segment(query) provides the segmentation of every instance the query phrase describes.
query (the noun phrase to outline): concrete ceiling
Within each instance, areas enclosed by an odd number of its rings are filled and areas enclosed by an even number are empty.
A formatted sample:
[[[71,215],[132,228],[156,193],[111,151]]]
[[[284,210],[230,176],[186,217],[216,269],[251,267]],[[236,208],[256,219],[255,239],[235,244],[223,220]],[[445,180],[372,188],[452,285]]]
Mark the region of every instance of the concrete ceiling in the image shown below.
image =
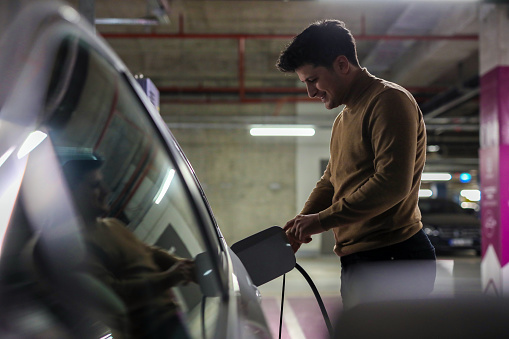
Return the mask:
[[[374,75],[397,82],[410,90],[421,105],[428,127],[429,144],[441,145],[440,155],[430,155],[429,160],[437,159],[437,170],[444,159],[457,170],[476,169],[479,144],[479,83],[478,79],[479,59],[478,41],[480,4],[475,2],[448,2],[352,0],[320,1],[193,1],[131,0],[127,1],[107,0],[72,0],[71,4],[77,8],[93,4],[95,19],[140,19],[137,24],[97,24],[96,29],[117,52],[133,73],[150,77],[161,92],[161,113],[166,121],[201,128],[208,123],[227,128],[258,121],[293,122],[295,113],[295,103],[309,101],[302,86],[295,76],[281,74],[274,66],[280,51],[290,38],[314,21],[326,18],[342,19],[356,37],[360,63]],[[332,114],[315,115],[315,124],[330,127]],[[165,22],[164,13],[170,22],[155,24],[157,20]]]

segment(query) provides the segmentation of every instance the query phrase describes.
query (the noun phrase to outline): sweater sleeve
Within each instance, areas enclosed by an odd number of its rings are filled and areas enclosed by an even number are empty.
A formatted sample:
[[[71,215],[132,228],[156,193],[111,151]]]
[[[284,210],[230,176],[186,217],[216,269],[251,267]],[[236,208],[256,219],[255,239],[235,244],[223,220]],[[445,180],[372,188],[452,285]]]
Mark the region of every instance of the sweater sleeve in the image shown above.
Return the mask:
[[[375,97],[368,108],[366,124],[367,128],[366,134],[370,138],[373,155],[374,172],[369,178],[348,196],[342,197],[328,208],[320,212],[319,216],[322,226],[326,229],[363,221],[373,218],[385,212],[409,195],[411,189],[415,168],[418,128],[420,114],[416,103],[403,92],[398,90],[387,90]]]
[[[150,246],[146,245],[150,250],[152,253],[153,258],[155,262],[161,269],[162,270],[166,270],[168,269],[178,262],[184,258],[182,258],[174,255],[160,248],[154,246]]]
[[[119,220],[113,219],[107,219],[111,230],[120,236],[130,240],[130,244],[140,247],[145,248],[146,252],[151,253],[152,258],[156,264],[162,270],[166,270],[173,266],[174,264],[183,259],[183,258],[177,256],[169,253],[169,252],[156,246],[151,246],[138,239],[135,234],[128,230]]]
[[[171,279],[166,272],[158,272],[148,273],[142,277],[127,279],[119,279],[107,268],[102,260],[96,257],[94,258],[89,258],[87,265],[87,270],[100,280],[110,286],[121,298],[134,301],[138,300],[142,300],[147,297],[150,293],[154,294],[158,294],[172,286]]]
[[[317,183],[315,187],[308,198],[301,212],[303,215],[309,214],[318,213],[326,209],[331,206],[334,193],[334,188],[330,181],[330,164],[328,164],[324,173],[320,180]]]
[[[118,277],[115,272],[124,268],[116,267],[111,261],[108,252],[91,242],[90,247],[92,250],[87,264],[90,272],[107,284],[118,294],[124,299],[135,300],[140,300],[147,297],[149,293],[156,294],[161,293],[174,285],[176,282],[172,275],[167,272],[170,267],[181,259],[168,253],[161,249],[153,246],[149,246],[140,240],[119,221],[115,219],[107,219],[106,222],[111,233],[120,238],[128,239],[128,241],[124,241],[126,251],[143,248],[145,254],[151,256],[156,265],[160,267],[160,272],[145,272],[142,276],[125,278]]]

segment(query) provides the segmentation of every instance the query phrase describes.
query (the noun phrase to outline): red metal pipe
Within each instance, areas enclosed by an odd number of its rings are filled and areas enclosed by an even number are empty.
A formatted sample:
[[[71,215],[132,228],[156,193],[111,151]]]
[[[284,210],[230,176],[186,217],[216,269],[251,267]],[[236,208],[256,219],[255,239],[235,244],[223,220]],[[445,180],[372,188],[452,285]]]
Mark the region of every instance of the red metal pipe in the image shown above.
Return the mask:
[[[239,88],[233,87],[204,87],[200,86],[194,87],[174,87],[169,86],[165,87],[158,87],[159,92],[162,94],[195,93],[202,94],[226,94],[230,93],[232,94],[239,93]],[[293,93],[299,93],[306,94],[306,89],[298,87],[245,87],[243,91],[247,94],[256,94],[265,93],[270,94]],[[446,89],[445,87],[404,87],[409,91],[413,93],[431,93],[429,94],[439,93]]]
[[[196,87],[158,87],[160,94],[183,93],[215,94],[229,93],[234,94],[240,92],[239,88],[235,87],[203,87],[200,86]],[[284,87],[278,87],[256,88],[244,87],[244,93],[274,93],[278,94],[283,93],[301,93],[306,94],[306,88],[290,87],[292,88]]]
[[[171,93],[206,93],[210,94],[227,93],[239,93],[239,100],[216,100],[206,99],[199,102],[195,100],[183,100],[179,99],[173,100],[161,100],[162,103],[235,103],[260,103],[275,102],[281,104],[288,101],[293,102],[304,102],[316,100],[314,99],[305,97],[279,98],[260,98],[250,99],[246,98],[246,93],[305,93],[305,88],[245,88],[245,39],[281,39],[288,40],[293,39],[294,35],[280,34],[227,34],[205,33],[184,33],[184,19],[181,13],[179,17],[178,33],[102,33],[103,38],[110,39],[238,39],[238,88],[207,88],[201,87],[191,88],[163,87],[159,88],[160,94]],[[435,36],[387,35],[365,35],[365,19],[363,15],[361,22],[361,34],[356,36],[356,40],[441,40],[478,40],[478,36],[472,35]],[[424,93],[441,91],[435,88],[414,88],[414,90],[409,88],[408,91]]]
[[[238,99],[214,99],[210,98],[198,99],[161,98],[161,104],[233,104],[246,103],[254,104],[269,103],[275,103],[280,106],[289,102],[312,102],[318,99],[307,97],[305,88],[278,88],[268,87],[266,88],[244,88],[242,92],[244,95]],[[189,88],[169,87],[159,87],[161,95],[170,94],[208,94],[212,95],[217,94],[230,94],[234,95],[239,93],[239,88],[226,88],[220,87],[216,88],[204,87]],[[432,87],[409,87],[406,89],[412,92],[418,103],[425,102],[427,98],[426,93],[434,94],[442,92],[444,88]],[[302,96],[289,96],[274,98],[247,98],[245,94],[292,94],[290,93],[302,94]]]
[[[161,99],[160,102],[162,104],[207,104],[207,105],[214,104],[255,104],[274,103],[280,105],[287,103],[302,102],[319,102],[317,98],[299,97],[291,97],[289,98],[259,98],[229,99],[215,99],[207,98],[202,100],[190,99]],[[426,101],[419,97],[415,97],[417,103],[421,103]]]
[[[161,99],[161,104],[255,104],[270,103],[293,102],[320,102],[318,98],[300,97],[288,97],[286,98],[255,98],[233,99],[229,100],[225,99],[213,99],[207,98],[202,100],[190,99]]]

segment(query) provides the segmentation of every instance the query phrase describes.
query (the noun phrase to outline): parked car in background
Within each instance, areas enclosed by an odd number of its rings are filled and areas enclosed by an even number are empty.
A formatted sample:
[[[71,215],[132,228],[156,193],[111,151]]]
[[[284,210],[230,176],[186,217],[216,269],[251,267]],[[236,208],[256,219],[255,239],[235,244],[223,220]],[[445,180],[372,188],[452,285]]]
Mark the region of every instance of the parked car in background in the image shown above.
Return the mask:
[[[174,298],[178,318],[189,338],[270,338],[271,334],[263,314],[258,291],[238,258],[227,245],[217,225],[194,171],[159,114],[125,66],[107,45],[71,7],[58,3],[43,1],[30,3],[3,33],[0,45],[0,295],[0,338],[97,338],[126,337],[123,330],[134,327],[124,300],[114,288],[92,274],[81,263],[91,252],[89,235],[84,233],[85,218],[78,207],[82,204],[74,194],[64,169],[68,162],[86,158],[101,160],[101,180],[90,181],[89,191],[106,211],[104,216],[123,226],[144,244],[195,262],[194,282],[173,286],[167,297]],[[107,267],[109,246],[118,240],[113,238],[94,249],[94,259],[103,263],[100,268],[111,274],[107,281],[115,281],[114,269]],[[148,285],[144,288],[130,288],[128,296],[141,302],[155,290]],[[152,315],[139,312],[138,316],[150,321]],[[118,336],[113,335],[112,324],[124,324],[116,329]],[[137,279],[136,286],[143,286],[144,279]],[[101,194],[108,191],[106,201]]]
[[[463,209],[456,203],[450,200],[444,199],[421,198],[419,201],[419,207],[421,211],[424,230],[438,253],[464,249],[475,250],[478,255],[481,253],[481,226],[480,221],[471,209]]]

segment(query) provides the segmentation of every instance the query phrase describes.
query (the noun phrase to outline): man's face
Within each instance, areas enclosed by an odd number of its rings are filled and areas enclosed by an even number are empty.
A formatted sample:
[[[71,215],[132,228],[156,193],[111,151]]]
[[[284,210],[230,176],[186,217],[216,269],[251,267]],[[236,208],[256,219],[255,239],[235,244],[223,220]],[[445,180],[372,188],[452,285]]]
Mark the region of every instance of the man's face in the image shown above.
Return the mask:
[[[98,169],[87,173],[76,187],[73,192],[78,206],[82,214],[90,216],[99,217],[105,214],[109,209],[107,198],[109,191],[104,185],[102,173]]]
[[[319,98],[329,110],[337,107],[343,104],[343,99],[346,92],[346,85],[344,76],[340,72],[321,66],[316,67],[310,64],[306,64],[296,69],[296,73],[301,81],[306,84],[308,94],[310,98]]]

